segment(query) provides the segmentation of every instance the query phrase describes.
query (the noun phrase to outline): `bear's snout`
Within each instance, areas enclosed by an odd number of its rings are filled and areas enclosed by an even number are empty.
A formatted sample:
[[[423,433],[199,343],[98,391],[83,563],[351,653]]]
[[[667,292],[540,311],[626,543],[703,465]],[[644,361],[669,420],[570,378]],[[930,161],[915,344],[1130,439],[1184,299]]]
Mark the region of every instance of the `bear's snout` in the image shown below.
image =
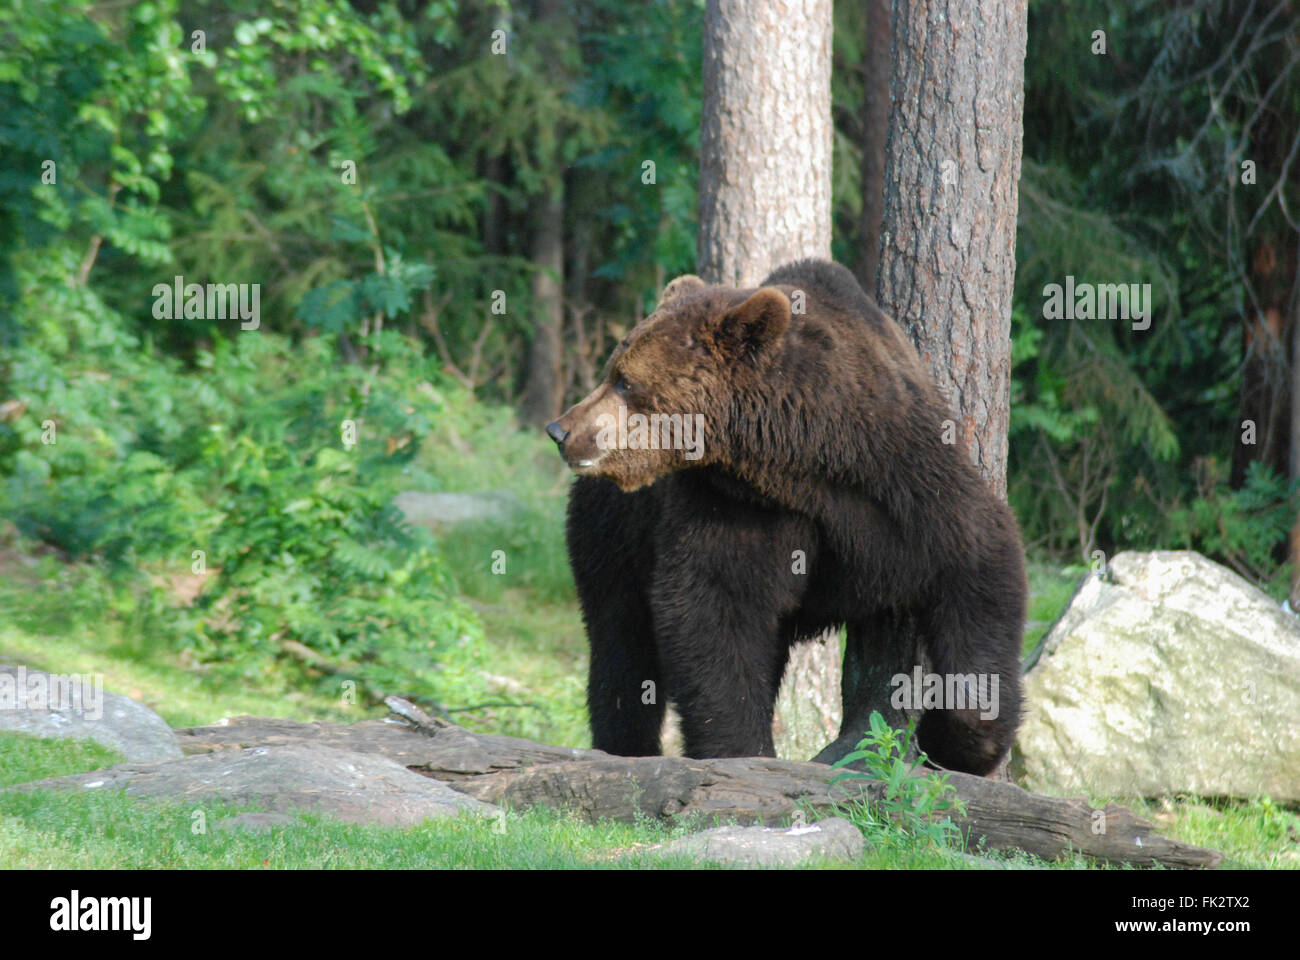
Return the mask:
[[[545,427],[547,433],[557,446],[562,454],[565,442],[569,434],[557,421],[553,421]]]

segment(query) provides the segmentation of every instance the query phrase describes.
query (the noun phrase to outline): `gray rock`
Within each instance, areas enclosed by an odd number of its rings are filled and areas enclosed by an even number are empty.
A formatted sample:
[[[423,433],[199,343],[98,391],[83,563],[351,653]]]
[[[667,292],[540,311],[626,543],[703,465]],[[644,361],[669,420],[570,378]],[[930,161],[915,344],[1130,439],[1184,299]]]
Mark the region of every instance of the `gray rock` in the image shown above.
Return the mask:
[[[774,709],[773,738],[776,755],[783,759],[808,760],[837,738],[842,718],[842,650],[838,630],[828,632],[814,641],[801,644],[791,650]]]
[[[785,828],[726,826],[710,829],[657,847],[662,853],[689,857],[696,860],[751,867],[792,867],[813,856],[850,861],[860,860],[865,850],[865,842],[861,833],[853,824],[843,818],[833,817],[803,827]]]
[[[429,529],[436,533],[444,532],[459,526],[487,521],[509,522],[522,510],[522,503],[513,492],[505,490],[477,493],[434,493],[415,491],[406,491],[396,496],[393,502],[411,524]]]
[[[162,718],[149,708],[127,697],[103,690],[102,675],[54,675],[22,665],[0,663],[0,730],[30,734],[41,737],[91,740],[118,751],[129,761],[156,762],[182,757],[182,751],[173,733]]]
[[[235,804],[257,804],[279,813],[302,810],[329,814],[347,822],[409,827],[431,818],[453,817],[463,810],[494,817],[499,808],[457,792],[439,781],[414,773],[388,757],[350,752],[312,743],[216,751],[158,764],[123,764],[100,771],[24,784],[13,789],[125,790],[129,797],[161,799],[195,805],[217,801]]]
[[[1210,797],[1248,797],[1262,792],[1287,803],[1300,800],[1300,625],[1266,595],[1230,571],[1193,552],[1121,553],[1111,561],[1108,580],[1091,573],[1047,638],[1037,664],[1026,677],[1027,715],[1011,757],[1011,773],[1035,792],[1087,792],[1095,796],[1153,796],[1187,793]]]
[[[267,833],[278,827],[298,825],[302,822],[297,818],[286,814],[247,812],[230,817],[220,819],[213,823],[213,829],[220,832],[241,831],[259,833]]]

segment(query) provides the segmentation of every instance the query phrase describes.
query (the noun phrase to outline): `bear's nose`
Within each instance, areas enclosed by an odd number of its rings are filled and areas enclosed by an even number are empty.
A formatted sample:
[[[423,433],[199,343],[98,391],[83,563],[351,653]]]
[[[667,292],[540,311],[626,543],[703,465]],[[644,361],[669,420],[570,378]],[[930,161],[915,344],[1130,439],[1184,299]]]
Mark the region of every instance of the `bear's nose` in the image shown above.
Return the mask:
[[[553,421],[546,426],[546,431],[550,437],[554,440],[558,447],[562,449],[569,432],[561,428],[557,421]]]

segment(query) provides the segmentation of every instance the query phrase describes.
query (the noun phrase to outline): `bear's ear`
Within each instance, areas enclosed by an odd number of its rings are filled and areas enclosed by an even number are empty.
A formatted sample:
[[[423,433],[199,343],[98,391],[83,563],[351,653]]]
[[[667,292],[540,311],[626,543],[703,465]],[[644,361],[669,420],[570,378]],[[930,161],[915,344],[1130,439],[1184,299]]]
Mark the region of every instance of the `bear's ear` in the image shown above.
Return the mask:
[[[688,274],[675,278],[666,285],[660,297],[657,309],[666,305],[686,295],[706,289],[707,285],[702,279],[695,275]]]
[[[705,336],[712,339],[718,351],[724,358],[733,361],[757,358],[778,342],[788,329],[791,321],[791,304],[785,294],[775,287],[763,287],[742,303],[720,316],[711,318],[706,325]]]

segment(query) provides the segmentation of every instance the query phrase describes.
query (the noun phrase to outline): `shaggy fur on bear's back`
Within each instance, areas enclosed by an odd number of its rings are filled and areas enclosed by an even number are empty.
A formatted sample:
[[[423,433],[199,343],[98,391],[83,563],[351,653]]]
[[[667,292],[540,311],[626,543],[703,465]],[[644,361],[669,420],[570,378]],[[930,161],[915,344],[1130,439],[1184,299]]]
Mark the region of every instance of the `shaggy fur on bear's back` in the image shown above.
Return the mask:
[[[791,644],[846,623],[852,640],[879,635],[905,621],[919,632],[931,671],[963,679],[998,677],[998,716],[981,718],[979,710],[944,708],[927,713],[920,730],[922,746],[942,765],[983,774],[1004,757],[1019,719],[1019,656],[1026,590],[1018,530],[1008,507],[990,493],[969,461],[966,445],[942,442],[950,412],[904,332],[869,300],[847,269],[811,259],[776,269],[758,289],[737,290],[683,277],[667,285],[659,306],[616,347],[601,385],[548,429],[578,474],[570,502],[567,540],[592,649],[588,696],[595,747],[619,754],[657,754],[664,698],[677,703],[689,756],[771,755],[771,712]],[[679,421],[703,426],[692,446],[612,444],[609,423],[639,415],[664,427],[650,430],[652,440],[683,439],[665,426]]]

